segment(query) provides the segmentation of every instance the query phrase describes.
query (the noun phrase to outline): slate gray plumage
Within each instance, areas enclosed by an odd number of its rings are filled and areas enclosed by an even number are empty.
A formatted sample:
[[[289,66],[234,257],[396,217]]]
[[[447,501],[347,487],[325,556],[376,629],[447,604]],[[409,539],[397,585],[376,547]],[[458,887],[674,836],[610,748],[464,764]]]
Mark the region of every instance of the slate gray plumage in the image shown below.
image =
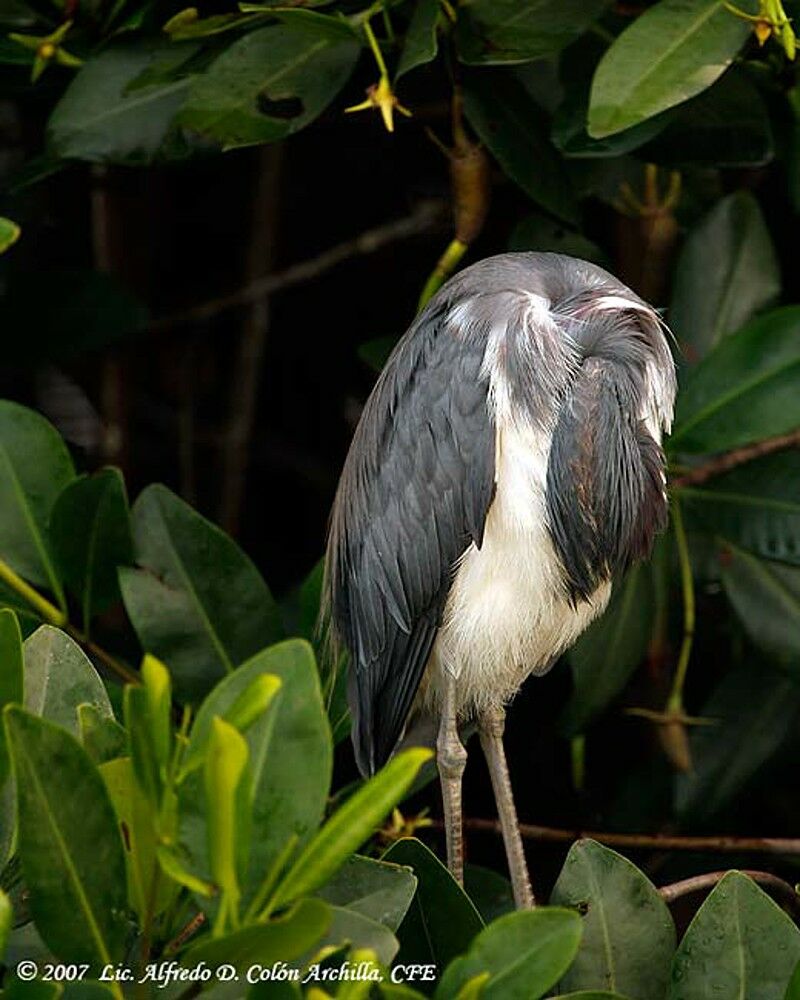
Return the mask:
[[[504,254],[473,265],[449,281],[427,305],[395,348],[366,404],[343,470],[332,515],[326,585],[334,633],[350,653],[349,693],[356,758],[363,773],[373,773],[394,752],[412,710],[442,713],[445,686],[453,684],[452,712],[460,718],[500,710],[528,673],[544,671],[606,603],[610,579],[647,553],[667,513],[660,435],[671,419],[675,387],[673,363],[660,321],[650,306],[601,268],[557,254]],[[493,611],[498,619],[497,642],[492,647]],[[459,625],[475,611],[471,631]],[[460,660],[476,660],[462,676]],[[514,587],[527,607],[515,608]],[[500,658],[509,657],[523,661],[506,667]],[[483,545],[491,524],[491,552]]]

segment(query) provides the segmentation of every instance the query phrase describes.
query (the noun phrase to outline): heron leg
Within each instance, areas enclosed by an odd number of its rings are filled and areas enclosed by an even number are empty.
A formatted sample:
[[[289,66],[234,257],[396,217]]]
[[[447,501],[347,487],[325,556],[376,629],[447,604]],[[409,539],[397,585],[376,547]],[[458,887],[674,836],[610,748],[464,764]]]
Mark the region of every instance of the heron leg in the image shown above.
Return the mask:
[[[448,868],[455,879],[462,885],[464,860],[463,847],[462,808],[462,780],[467,758],[467,752],[460,739],[457,727],[456,696],[456,679],[445,668],[444,673],[444,694],[437,741],[437,765],[441,782],[446,840]]]
[[[481,745],[488,765],[502,832],[511,879],[515,903],[518,909],[532,909],[535,905],[513,795],[503,742],[505,711],[501,708],[492,708],[481,713],[478,718],[478,726]]]

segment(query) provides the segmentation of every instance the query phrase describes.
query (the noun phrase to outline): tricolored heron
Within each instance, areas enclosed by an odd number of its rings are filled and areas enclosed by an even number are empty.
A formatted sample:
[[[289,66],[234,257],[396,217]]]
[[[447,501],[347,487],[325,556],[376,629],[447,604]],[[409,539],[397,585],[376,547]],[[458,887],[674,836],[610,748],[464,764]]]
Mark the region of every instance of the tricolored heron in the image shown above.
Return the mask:
[[[467,755],[458,730],[474,720],[490,771],[517,907],[532,906],[533,900],[502,741],[506,705],[529,675],[543,675],[607,604],[612,579],[649,552],[668,515],[661,436],[671,423],[676,385],[673,361],[657,311],[605,270],[583,261],[552,253],[514,253],[482,260],[447,282],[420,313],[392,353],[365,406],[344,467],[333,509],[327,560],[327,592],[334,634],[350,653],[349,694],[356,759],[363,774],[373,774],[425,720],[434,720],[450,871],[460,880],[463,873],[461,783]]]

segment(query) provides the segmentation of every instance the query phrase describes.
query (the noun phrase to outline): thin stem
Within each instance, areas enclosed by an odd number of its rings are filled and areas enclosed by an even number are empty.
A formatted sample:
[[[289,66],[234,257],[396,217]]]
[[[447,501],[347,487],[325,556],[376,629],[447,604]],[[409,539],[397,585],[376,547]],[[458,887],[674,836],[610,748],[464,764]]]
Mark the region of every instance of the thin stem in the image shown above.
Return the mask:
[[[140,681],[139,675],[123,662],[115,657],[70,623],[66,622],[61,627],[88,652],[93,655],[124,682],[138,685]]]
[[[681,579],[684,617],[682,642],[672,687],[666,706],[668,712],[683,713],[683,691],[694,638],[696,614],[694,584],[687,540],[679,500],[673,500],[672,509],[672,519],[679,559]]]
[[[140,990],[139,995],[145,999],[149,994],[149,989],[143,975],[149,961],[152,945],[153,928],[161,873],[159,864],[155,863],[149,888],[142,928],[142,939],[140,961]]]
[[[371,27],[369,20],[365,20],[363,26],[365,33],[380,73],[381,77],[388,78],[388,71],[381,51],[375,35]]]
[[[682,897],[712,888],[727,875],[728,871],[717,871],[691,877],[659,888],[659,895],[669,904]],[[759,884],[779,901],[786,904],[796,916],[800,911],[800,897],[794,887],[776,875],[766,872],[743,869],[742,873]]]
[[[757,458],[794,447],[800,447],[800,428],[790,432],[765,439],[758,442],[729,451],[672,479],[670,485],[672,489],[700,485],[710,479]]]
[[[467,250],[467,245],[457,239],[453,239],[440,258],[426,281],[418,302],[418,310],[421,310],[452,273]]]
[[[608,846],[633,849],[665,851],[683,851],[730,854],[758,853],[791,856],[800,856],[800,838],[784,838],[716,835],[711,836],[623,833],[592,830],[557,828],[525,823],[520,823],[520,831],[524,839],[541,842],[568,843],[581,839],[592,839]],[[464,818],[465,829],[487,832],[498,835],[502,833],[498,820],[485,818]],[[442,820],[434,820],[431,825],[441,831],[444,827]]]
[[[52,624],[61,627],[66,623],[66,614],[42,596],[24,580],[4,561],[0,559],[0,578],[18,594],[47,621]]]

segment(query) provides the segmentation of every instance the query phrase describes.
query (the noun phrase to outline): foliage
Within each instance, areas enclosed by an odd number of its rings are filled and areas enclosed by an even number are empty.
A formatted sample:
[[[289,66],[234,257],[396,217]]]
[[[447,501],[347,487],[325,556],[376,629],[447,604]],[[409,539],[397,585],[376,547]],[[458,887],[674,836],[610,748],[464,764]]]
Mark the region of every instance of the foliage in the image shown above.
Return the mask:
[[[408,985],[393,984],[388,969],[435,968],[435,997],[536,998],[553,992],[632,998],[673,997],[705,996],[709,967],[749,995],[770,997],[787,984],[800,954],[800,932],[760,888],[742,874],[727,874],[701,907],[676,950],[676,929],[665,902],[644,874],[622,856],[588,839],[574,844],[553,890],[552,904],[530,912],[506,912],[484,925],[480,879],[471,900],[432,853],[414,838],[396,841],[378,860],[354,852],[367,845],[386,814],[407,795],[430,750],[403,750],[379,773],[329,810],[332,739],[313,650],[305,640],[290,638],[249,655],[233,643],[225,677],[205,651],[246,590],[219,586],[218,575],[257,574],[235,545],[162,487],[147,487],[133,512],[153,498],[168,516],[161,553],[194,555],[190,570],[176,561],[178,594],[203,595],[174,605],[169,617],[179,638],[162,648],[161,631],[140,631],[147,654],[125,689],[117,719],[103,679],[79,646],[87,636],[71,625],[40,624],[24,642],[13,610],[0,611],[4,716],[3,775],[17,802],[2,873],[8,987],[14,996],[34,996],[41,986],[13,977],[20,961],[77,963],[86,970],[69,995],[124,995],[130,987],[108,973],[118,965],[140,981],[135,996],[157,996],[159,987],[145,972],[156,961],[174,958],[184,969],[212,969],[203,989],[214,996],[227,975],[239,976],[239,995],[260,996],[259,976],[294,968],[311,995],[322,969],[361,962],[374,971],[376,995],[421,996]],[[146,572],[118,564],[120,538],[127,537],[129,513],[119,474],[104,471],[89,479],[68,475],[50,506],[74,520],[71,541],[54,563],[62,589],[95,566],[98,580]],[[17,407],[3,410],[21,452],[48,444],[42,468],[65,468],[55,432]],[[191,699],[174,700],[172,675],[152,651],[164,649],[193,666]],[[19,592],[34,615],[57,610],[23,581]],[[79,585],[77,606],[87,632],[104,602],[87,601]],[[121,595],[134,622],[141,594],[123,582]],[[43,548],[63,521],[42,511]],[[37,566],[12,548],[7,557],[35,578]],[[24,482],[16,502],[24,507],[34,500]],[[223,553],[222,558],[197,560],[198,550]],[[84,504],[72,503],[77,488],[88,497]],[[39,941],[31,944],[31,921]]]
[[[145,343],[149,312],[110,263],[100,203],[108,169],[209,164],[223,150],[305,141],[315,123],[333,158],[351,156],[358,128],[415,135],[420,162],[428,122],[450,131],[455,238],[427,289],[480,237],[493,185],[500,205],[480,251],[550,249],[599,261],[668,312],[681,385],[673,435],[666,440],[673,518],[651,561],[616,581],[610,607],[569,652],[572,693],[560,699],[553,745],[562,758],[569,738],[582,818],[632,826],[705,824],[724,816],[796,747],[800,699],[800,315],[794,261],[800,192],[800,111],[793,23],[800,6],[788,0],[661,0],[615,5],[603,0],[309,0],[212,3],[200,10],[165,0],[8,0],[0,6],[0,92],[25,120],[25,155],[0,164],[7,191],[0,224],[4,358],[21,399],[30,376],[115,358],[119,345]],[[333,758],[348,729],[341,664],[324,657],[316,632],[322,565],[285,599],[232,538],[164,485],[147,485],[130,506],[124,476],[14,400],[0,402],[0,821],[0,949],[5,949],[5,996],[159,996],[157,984],[92,983],[108,963],[136,970],[173,958],[183,966],[336,968],[347,958],[388,970],[435,964],[436,983],[225,982],[173,985],[170,997],[196,989],[213,996],[336,996],[437,997],[605,997],[798,996],[800,945],[795,925],[754,881],[736,871],[722,878],[682,933],[644,870],[590,839],[572,846],[547,906],[532,914],[510,914],[506,882],[473,868],[463,891],[426,845],[406,837],[381,850],[374,834],[392,808],[426,781],[422,751],[401,755],[364,787],[342,786]],[[94,267],[66,266],[37,251],[34,204],[54,204],[66,168],[92,178]],[[20,959],[89,964],[84,983],[25,983],[12,973]],[[673,769],[638,761],[618,714],[621,702],[650,726]],[[388,304],[361,357],[379,369],[405,322]],[[612,803],[596,803],[611,726],[625,748]],[[365,205],[393,205],[395,190],[357,190]],[[103,375],[104,430],[118,428],[107,376]],[[797,794],[764,792],[783,821]],[[429,188],[429,178],[414,175],[400,198]],[[97,416],[80,393],[79,408],[90,426]],[[328,174],[314,162],[314,185],[327,188]],[[58,204],[70,228],[80,210]]]

